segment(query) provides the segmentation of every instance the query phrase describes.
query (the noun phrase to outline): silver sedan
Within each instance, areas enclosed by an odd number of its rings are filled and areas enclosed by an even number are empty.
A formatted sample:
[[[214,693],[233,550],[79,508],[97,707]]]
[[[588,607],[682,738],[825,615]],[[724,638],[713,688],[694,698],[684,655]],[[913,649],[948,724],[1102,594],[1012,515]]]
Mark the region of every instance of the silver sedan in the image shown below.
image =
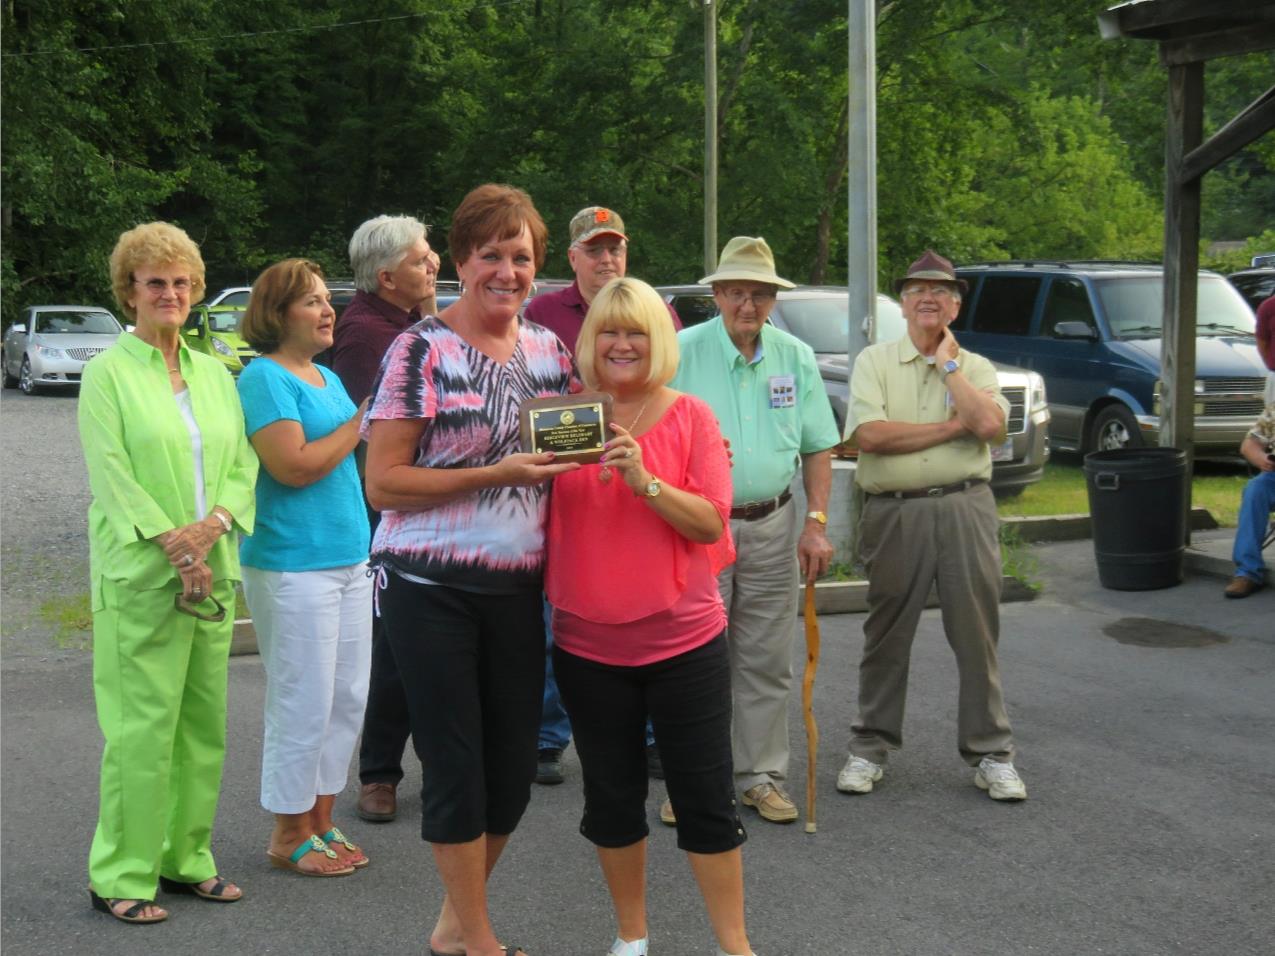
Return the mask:
[[[7,330],[0,348],[0,370],[5,388],[20,387],[25,394],[35,394],[40,388],[79,386],[85,362],[112,345],[123,330],[112,313],[100,307],[61,305],[27,307],[20,319]]]

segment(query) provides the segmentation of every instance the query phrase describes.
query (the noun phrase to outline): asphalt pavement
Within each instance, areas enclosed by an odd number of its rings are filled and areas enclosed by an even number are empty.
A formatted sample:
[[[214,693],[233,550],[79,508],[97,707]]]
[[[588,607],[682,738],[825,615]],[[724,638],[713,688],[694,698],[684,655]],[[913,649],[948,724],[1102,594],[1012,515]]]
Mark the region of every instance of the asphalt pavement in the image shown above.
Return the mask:
[[[1042,592],[1035,601],[1002,605],[1001,675],[1031,799],[1019,805],[996,804],[975,788],[955,746],[956,674],[936,610],[925,612],[913,656],[907,739],[872,795],[850,797],[834,790],[854,710],[863,615],[822,616],[823,652],[814,694],[818,725],[817,832],[765,823],[745,808],[749,840],[744,849],[749,930],[757,956],[808,954],[1269,954],[1275,937],[1275,822],[1271,794],[1275,789],[1275,589],[1239,602],[1223,600],[1221,579],[1193,572],[1178,587],[1148,592],[1110,592],[1099,585],[1090,541],[1034,546]],[[10,621],[10,585],[39,589],[11,566],[4,569],[5,652],[0,664],[3,730],[0,772],[0,942],[5,954],[421,954],[442,894],[428,848],[419,838],[420,768],[409,755],[399,820],[371,826],[353,816],[354,784],[337,800],[338,822],[367,850],[372,866],[346,879],[309,880],[269,867],[264,853],[271,820],[257,803],[264,678],[258,657],[231,660],[229,746],[214,845],[220,871],[243,885],[247,897],[231,907],[160,895],[173,917],[159,926],[127,927],[89,909],[84,864],[95,820],[100,738],[93,713],[90,654],[73,648],[42,652],[45,631]],[[614,933],[609,904],[592,849],[577,832],[581,803],[579,766],[569,749],[565,785],[534,788],[531,806],[490,882],[491,908],[498,935],[537,956],[602,956]],[[649,912],[655,956],[708,956],[716,950],[685,858],[656,816],[663,786],[655,782],[650,799]],[[798,700],[789,708],[794,752],[790,787],[804,811],[806,758]],[[11,501],[10,464],[4,466],[4,561],[11,565],[10,529],[25,535],[28,520]],[[7,393],[1,410],[4,452],[50,441],[26,437]],[[793,665],[799,676],[805,655],[799,635]],[[24,592],[13,600],[19,611],[35,600]]]

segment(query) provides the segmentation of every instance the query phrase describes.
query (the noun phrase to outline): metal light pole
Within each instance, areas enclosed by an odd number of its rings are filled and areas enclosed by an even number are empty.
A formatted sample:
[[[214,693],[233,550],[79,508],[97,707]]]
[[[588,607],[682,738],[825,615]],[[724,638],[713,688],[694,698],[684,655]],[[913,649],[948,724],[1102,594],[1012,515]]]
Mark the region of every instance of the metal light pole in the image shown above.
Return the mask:
[[[715,271],[717,257],[717,89],[716,66],[716,9],[713,0],[703,0],[705,48],[705,141],[704,164],[704,263],[705,275]]]

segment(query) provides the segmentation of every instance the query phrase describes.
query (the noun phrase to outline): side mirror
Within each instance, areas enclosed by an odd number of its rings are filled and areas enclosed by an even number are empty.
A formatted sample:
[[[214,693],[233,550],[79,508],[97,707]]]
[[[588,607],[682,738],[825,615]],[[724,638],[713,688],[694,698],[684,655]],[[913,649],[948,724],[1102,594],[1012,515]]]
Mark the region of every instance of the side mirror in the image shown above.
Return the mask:
[[[11,327],[11,331],[18,334],[22,334],[26,333],[27,329],[26,325],[22,323],[17,323],[19,324],[15,324]]]
[[[1098,335],[1095,329],[1083,321],[1064,321],[1056,324],[1053,329],[1053,337],[1060,339],[1082,339],[1092,341],[1097,341]]]
[[[192,311],[184,324],[183,331],[190,336],[196,338],[201,338],[206,334],[201,312],[197,311]]]

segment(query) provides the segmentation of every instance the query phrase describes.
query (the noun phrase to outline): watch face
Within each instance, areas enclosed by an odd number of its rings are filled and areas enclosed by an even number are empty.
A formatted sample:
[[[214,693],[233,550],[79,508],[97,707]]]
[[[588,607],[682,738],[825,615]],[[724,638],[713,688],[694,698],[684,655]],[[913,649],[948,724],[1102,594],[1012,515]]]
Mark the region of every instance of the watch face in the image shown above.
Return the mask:
[[[649,482],[646,488],[647,497],[655,497],[660,493],[661,487],[659,480],[654,480]]]

